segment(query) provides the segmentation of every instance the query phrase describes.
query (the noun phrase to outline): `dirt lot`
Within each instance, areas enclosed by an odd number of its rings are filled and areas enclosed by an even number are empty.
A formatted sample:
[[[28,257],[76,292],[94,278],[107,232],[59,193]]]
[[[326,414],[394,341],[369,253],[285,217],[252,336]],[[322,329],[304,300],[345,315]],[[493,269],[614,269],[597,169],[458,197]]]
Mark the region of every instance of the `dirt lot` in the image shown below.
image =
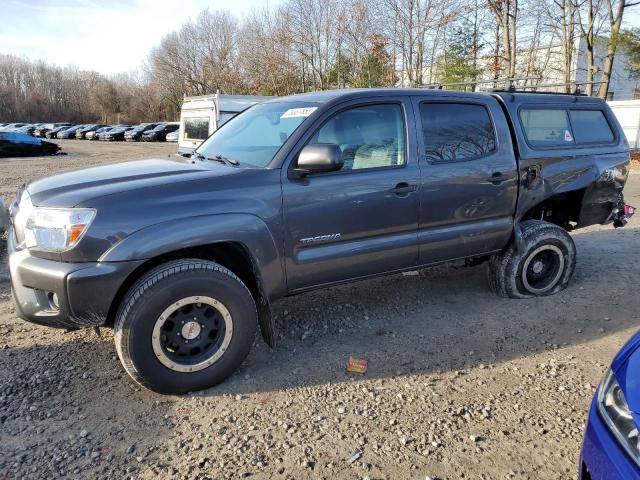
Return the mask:
[[[575,232],[579,258],[575,277],[567,291],[553,297],[520,301],[497,298],[488,290],[484,266],[468,268],[453,264],[411,275],[396,275],[306,294],[280,302],[274,307],[281,336],[279,349],[271,352],[259,339],[244,366],[229,381],[208,391],[182,397],[164,397],[136,387],[121,367],[114,353],[111,332],[104,330],[100,339],[91,331],[68,333],[27,324],[15,318],[6,273],[0,273],[0,478],[241,478],[422,479],[426,477],[448,479],[564,479],[575,478],[583,428],[590,399],[612,357],[640,323],[640,298],[635,292],[640,279],[640,215],[627,228],[597,227]],[[175,151],[175,144],[111,144],[68,141],[62,143],[69,156],[0,161],[0,194],[11,195],[22,182],[57,171],[133,158],[167,156]],[[344,367],[349,355],[369,359],[370,369],[364,376],[345,374]],[[640,175],[633,173],[627,188],[627,201],[640,207]]]

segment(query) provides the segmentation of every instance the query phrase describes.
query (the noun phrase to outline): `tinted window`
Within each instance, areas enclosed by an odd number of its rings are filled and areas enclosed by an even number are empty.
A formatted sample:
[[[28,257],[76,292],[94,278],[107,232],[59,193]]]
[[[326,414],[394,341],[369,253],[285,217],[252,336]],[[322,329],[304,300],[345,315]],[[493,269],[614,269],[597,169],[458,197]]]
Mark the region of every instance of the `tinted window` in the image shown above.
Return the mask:
[[[574,144],[573,134],[570,127],[566,111],[563,109],[522,109],[520,112],[520,118],[526,136],[529,143],[535,147],[565,146]]]
[[[494,150],[496,146],[494,129],[487,109],[481,105],[454,103],[423,103],[420,107],[426,157],[429,162],[437,163],[473,160],[487,155]]]
[[[193,117],[191,118],[185,118],[184,123],[184,139],[191,140],[202,140],[206,139],[209,135],[209,117]]]
[[[598,110],[569,110],[573,130],[577,144],[610,143],[614,140],[614,135],[602,111]]]
[[[344,164],[342,170],[351,170],[402,165],[405,163],[405,139],[403,115],[400,105],[374,105],[359,107],[341,112],[329,119],[316,133],[308,144],[329,143],[338,145],[343,152]]]

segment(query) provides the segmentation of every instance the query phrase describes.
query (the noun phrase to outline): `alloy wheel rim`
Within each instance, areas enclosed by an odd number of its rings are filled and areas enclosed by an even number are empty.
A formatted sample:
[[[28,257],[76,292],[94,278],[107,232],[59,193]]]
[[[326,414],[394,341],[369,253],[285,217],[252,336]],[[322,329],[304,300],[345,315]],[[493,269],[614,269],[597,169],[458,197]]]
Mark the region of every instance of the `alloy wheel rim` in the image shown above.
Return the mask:
[[[554,245],[543,245],[532,251],[528,256],[523,265],[522,272],[522,282],[525,289],[529,292],[535,294],[540,294],[548,292],[554,288],[561,278],[564,271],[565,261],[564,256],[560,248]]]
[[[196,372],[205,369],[219,360],[228,348],[233,335],[233,322],[229,311],[224,304],[215,298],[203,296],[194,296],[184,298],[174,302],[165,309],[156,320],[152,333],[152,347],[157,358],[163,365],[172,370],[183,373]]]

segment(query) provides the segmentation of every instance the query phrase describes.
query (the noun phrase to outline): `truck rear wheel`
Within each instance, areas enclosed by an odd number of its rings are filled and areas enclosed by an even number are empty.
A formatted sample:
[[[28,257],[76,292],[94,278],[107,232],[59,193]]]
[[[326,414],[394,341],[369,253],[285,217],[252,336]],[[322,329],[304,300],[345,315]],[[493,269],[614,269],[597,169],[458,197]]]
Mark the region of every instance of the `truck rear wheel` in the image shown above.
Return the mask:
[[[522,248],[520,252],[514,242],[505,251],[490,257],[488,275],[490,287],[501,296],[513,298],[528,298],[538,296],[552,295],[566,288],[572,277],[575,268],[576,256],[575,245],[571,237],[563,228],[547,222],[536,220],[530,220],[521,223],[522,243]]]
[[[255,302],[248,289],[234,273],[214,262],[195,259],[185,259],[166,263],[148,272],[130,288],[119,308],[115,323],[115,346],[126,372],[139,384],[154,391],[166,394],[180,394],[210,387],[222,381],[234,372],[248,355],[254,339],[257,325],[257,316]]]

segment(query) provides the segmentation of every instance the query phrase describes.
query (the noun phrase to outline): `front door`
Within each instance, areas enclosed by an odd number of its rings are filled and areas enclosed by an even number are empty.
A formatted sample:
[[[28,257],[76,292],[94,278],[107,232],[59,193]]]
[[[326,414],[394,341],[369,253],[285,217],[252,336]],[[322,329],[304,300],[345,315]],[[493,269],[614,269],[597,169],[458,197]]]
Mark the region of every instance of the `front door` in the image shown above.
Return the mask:
[[[360,103],[335,109],[318,122],[318,127],[312,128],[304,144],[333,143],[341,148],[345,162],[343,168],[336,172],[310,175],[301,179],[292,174],[291,167],[295,166],[295,156],[289,169],[283,169],[283,196],[287,283],[290,292],[339,281],[410,267],[416,264],[418,258],[417,235],[419,200],[418,186],[420,178],[415,145],[414,123],[411,104],[400,99],[377,103]]]

